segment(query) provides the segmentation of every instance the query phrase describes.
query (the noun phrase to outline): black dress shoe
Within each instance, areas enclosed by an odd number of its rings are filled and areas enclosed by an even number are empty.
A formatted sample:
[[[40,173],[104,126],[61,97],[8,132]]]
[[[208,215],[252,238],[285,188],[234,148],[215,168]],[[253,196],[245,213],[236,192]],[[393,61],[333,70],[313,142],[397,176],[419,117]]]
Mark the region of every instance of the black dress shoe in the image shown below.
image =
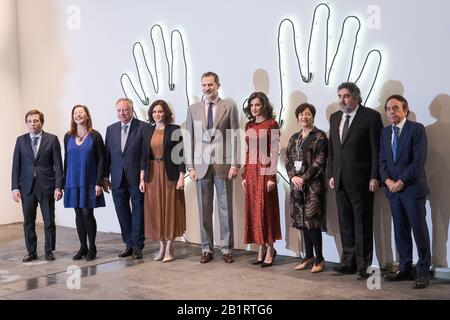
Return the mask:
[[[80,260],[84,258],[87,254],[88,253],[88,249],[87,247],[85,248],[81,247],[75,256],[73,256],[73,260]]]
[[[359,273],[358,271],[358,275],[357,279],[360,280],[365,280],[369,278],[370,276],[370,274],[364,271],[360,271]]]
[[[354,274],[356,273],[356,269],[353,268],[348,266],[340,265],[339,266],[335,266],[332,268],[333,270],[334,271],[341,274]]]
[[[25,256],[22,260],[24,263],[29,262],[30,262],[37,259],[38,258],[36,253],[35,252],[33,253],[27,253],[27,255],[25,255]]]
[[[91,261],[96,259],[96,254],[97,252],[95,244],[94,246],[91,246],[88,251],[86,255],[86,256],[85,260],[87,261]]]
[[[134,250],[132,255],[134,260],[142,260],[143,258],[142,250],[140,249],[136,249]]]
[[[385,281],[392,282],[403,281],[412,280],[414,279],[413,275],[411,271],[396,271],[398,272],[386,274],[384,277]]]
[[[48,261],[53,261],[55,260],[55,256],[54,256],[53,252],[49,252],[45,254],[45,259]]]
[[[265,258],[265,256],[267,253],[267,252],[266,250],[262,256],[261,260],[258,260],[258,259],[250,263],[253,265],[258,265],[262,264]]]
[[[127,248],[119,254],[118,257],[123,258],[131,256],[133,253],[133,249],[131,248]]]
[[[429,284],[429,279],[425,277],[417,277],[413,284],[413,288],[416,289],[421,289],[426,288]]]
[[[277,253],[276,250],[274,250],[272,258],[272,261],[268,263],[264,262],[262,262],[261,267],[262,268],[274,266],[272,265],[274,264]]]

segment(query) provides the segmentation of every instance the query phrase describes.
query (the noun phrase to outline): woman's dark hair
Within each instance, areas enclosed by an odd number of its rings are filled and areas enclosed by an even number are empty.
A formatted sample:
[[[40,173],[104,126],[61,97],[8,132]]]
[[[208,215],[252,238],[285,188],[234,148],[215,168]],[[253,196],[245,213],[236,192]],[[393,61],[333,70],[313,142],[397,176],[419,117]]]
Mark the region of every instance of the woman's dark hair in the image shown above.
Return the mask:
[[[149,122],[152,124],[156,123],[155,122],[152,115],[153,113],[154,108],[158,105],[162,107],[164,113],[164,117],[163,121],[165,125],[169,124],[173,122],[173,116],[171,111],[167,103],[163,100],[155,100],[150,106],[148,112]]]
[[[244,112],[247,117],[250,121],[254,121],[255,117],[251,114],[251,110],[250,105],[252,101],[257,97],[260,101],[262,105],[262,110],[263,116],[267,119],[271,118],[275,118],[273,107],[269,101],[268,97],[262,92],[253,92],[249,97],[247,100],[247,104],[245,108],[244,107]]]
[[[307,109],[309,109],[312,114],[314,120],[316,112],[316,111],[315,107],[311,104],[307,103],[302,103],[296,108],[295,112],[295,116],[298,121],[298,115],[303,112]]]

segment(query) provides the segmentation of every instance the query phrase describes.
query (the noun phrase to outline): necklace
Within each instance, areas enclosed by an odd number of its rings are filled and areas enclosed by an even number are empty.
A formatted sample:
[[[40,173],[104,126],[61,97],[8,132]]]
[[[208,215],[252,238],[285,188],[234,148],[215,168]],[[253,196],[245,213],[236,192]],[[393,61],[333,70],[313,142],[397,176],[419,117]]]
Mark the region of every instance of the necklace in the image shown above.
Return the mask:
[[[86,130],[81,136],[77,131],[77,133],[76,137],[77,141],[81,143],[87,134],[88,132],[88,130]]]

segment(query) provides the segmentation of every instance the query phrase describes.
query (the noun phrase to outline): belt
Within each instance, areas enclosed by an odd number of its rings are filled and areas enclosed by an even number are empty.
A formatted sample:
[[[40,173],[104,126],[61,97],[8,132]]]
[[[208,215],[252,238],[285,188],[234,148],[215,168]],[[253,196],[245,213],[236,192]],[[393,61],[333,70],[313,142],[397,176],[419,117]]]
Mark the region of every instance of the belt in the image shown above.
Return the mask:
[[[157,161],[163,161],[164,159],[164,157],[154,157],[154,160]]]

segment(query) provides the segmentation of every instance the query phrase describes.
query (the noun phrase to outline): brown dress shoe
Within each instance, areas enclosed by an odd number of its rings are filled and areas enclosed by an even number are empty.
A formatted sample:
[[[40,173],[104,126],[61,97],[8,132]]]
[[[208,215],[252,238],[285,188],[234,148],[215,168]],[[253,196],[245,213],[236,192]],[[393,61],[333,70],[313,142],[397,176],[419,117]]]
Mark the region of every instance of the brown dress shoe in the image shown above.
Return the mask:
[[[224,254],[223,257],[224,262],[227,263],[232,263],[234,262],[234,258],[233,258],[232,254]]]
[[[201,262],[202,264],[210,262],[213,258],[213,255],[212,254],[208,252],[204,252],[200,260],[200,264]]]
[[[325,260],[322,260],[319,264],[315,264],[315,262],[311,270],[311,273],[318,273],[324,271],[325,267]]]
[[[310,259],[305,259],[300,263],[293,268],[296,270],[304,270],[309,269],[313,267],[315,261],[315,257],[311,257]]]

